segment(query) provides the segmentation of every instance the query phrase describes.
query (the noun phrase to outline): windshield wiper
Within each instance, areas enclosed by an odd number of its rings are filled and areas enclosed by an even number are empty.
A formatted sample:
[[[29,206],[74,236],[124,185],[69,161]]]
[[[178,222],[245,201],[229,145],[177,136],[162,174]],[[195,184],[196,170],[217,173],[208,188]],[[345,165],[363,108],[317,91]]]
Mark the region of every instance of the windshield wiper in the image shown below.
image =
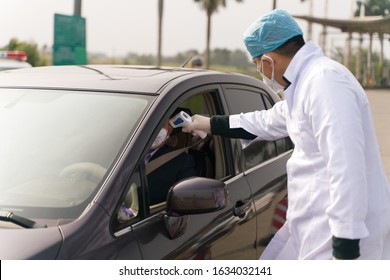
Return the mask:
[[[17,215],[13,214],[12,212],[6,211],[0,211],[0,221],[4,221],[13,223],[25,228],[46,228],[47,226],[48,225],[43,225],[36,222],[30,219]]]

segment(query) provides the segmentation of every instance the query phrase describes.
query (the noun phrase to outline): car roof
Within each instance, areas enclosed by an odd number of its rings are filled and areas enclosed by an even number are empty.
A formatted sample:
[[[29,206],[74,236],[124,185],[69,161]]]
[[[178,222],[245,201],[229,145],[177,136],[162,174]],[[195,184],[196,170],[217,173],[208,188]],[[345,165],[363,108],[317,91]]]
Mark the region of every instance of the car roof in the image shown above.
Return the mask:
[[[0,87],[25,88],[57,88],[65,89],[106,91],[131,92],[155,94],[157,93],[168,84],[184,76],[194,77],[208,75],[212,73],[216,75],[221,75],[222,73],[205,70],[192,69],[188,68],[179,68],[144,66],[116,65],[74,65],[70,66],[55,66],[35,67],[27,69],[22,69],[10,71],[0,71]]]

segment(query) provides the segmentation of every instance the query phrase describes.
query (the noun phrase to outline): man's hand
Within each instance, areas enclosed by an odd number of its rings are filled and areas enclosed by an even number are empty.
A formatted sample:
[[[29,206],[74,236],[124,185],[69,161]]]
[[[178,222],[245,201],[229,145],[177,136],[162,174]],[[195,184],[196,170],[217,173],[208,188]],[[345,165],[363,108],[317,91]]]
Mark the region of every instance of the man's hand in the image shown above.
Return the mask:
[[[182,131],[188,133],[196,133],[193,131],[197,130],[200,130],[205,132],[207,133],[211,133],[210,118],[208,117],[203,116],[195,114],[191,117],[192,119],[192,123],[189,124],[184,127],[183,127]]]

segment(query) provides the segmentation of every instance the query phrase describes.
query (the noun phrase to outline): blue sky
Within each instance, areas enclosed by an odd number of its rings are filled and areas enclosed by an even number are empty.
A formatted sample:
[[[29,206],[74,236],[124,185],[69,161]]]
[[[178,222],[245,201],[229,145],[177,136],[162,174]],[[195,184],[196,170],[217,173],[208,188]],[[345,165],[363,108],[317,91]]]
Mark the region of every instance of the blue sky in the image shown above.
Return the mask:
[[[157,0],[82,0],[82,15],[87,19],[87,48],[89,52],[101,52],[113,57],[124,55],[130,52],[141,54],[155,54],[157,50]],[[22,41],[34,41],[40,47],[44,45],[51,47],[53,43],[53,32],[54,13],[72,15],[74,6],[74,0],[0,0],[0,26],[2,26],[0,34],[0,46],[6,45],[13,36]],[[206,48],[206,15],[193,0],[165,0],[163,31],[163,55],[173,55],[178,52],[196,49],[201,52]],[[242,33],[256,18],[271,10],[273,0],[244,0],[241,4],[233,0],[227,0],[227,8],[222,8],[212,18],[212,35],[211,48],[217,48],[240,49],[245,50],[242,41]],[[346,19],[351,17],[356,1],[352,0],[328,0],[328,17]],[[295,15],[307,15],[309,11],[309,0],[303,3],[299,0],[277,0],[278,7],[286,10]],[[325,17],[324,0],[313,0],[313,16]],[[333,28],[331,37],[328,42],[329,46],[344,45],[343,36]],[[305,33],[308,25],[303,21],[298,21]],[[321,27],[315,25],[314,33],[320,32]],[[313,40],[318,44],[318,36],[313,34]]]

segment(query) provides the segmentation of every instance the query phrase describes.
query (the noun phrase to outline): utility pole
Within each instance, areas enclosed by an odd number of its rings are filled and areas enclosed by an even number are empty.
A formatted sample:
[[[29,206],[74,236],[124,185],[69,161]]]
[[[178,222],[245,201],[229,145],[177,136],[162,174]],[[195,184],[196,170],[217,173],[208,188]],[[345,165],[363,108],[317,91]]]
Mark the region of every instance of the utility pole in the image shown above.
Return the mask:
[[[308,28],[307,41],[312,40],[312,24],[310,21],[308,24]],[[313,17],[313,0],[309,0],[309,16],[312,17]]]
[[[163,15],[163,8],[164,0],[158,0],[158,41],[157,60],[157,66],[161,66],[162,62],[162,27],[163,21],[162,23]]]
[[[307,38],[306,37],[307,41],[308,41],[312,39],[312,25],[311,21],[308,21],[308,25]],[[309,0],[309,17],[313,17],[313,3],[312,1],[314,0]],[[301,0],[301,2],[305,2],[307,0]]]
[[[323,25],[323,28],[321,36],[321,46],[324,53],[326,54],[327,36],[327,29],[326,25]],[[325,4],[324,11],[325,13],[324,18],[327,19],[328,17],[328,0],[325,0]]]
[[[74,16],[78,16],[81,17],[81,10],[82,0],[74,0]]]

